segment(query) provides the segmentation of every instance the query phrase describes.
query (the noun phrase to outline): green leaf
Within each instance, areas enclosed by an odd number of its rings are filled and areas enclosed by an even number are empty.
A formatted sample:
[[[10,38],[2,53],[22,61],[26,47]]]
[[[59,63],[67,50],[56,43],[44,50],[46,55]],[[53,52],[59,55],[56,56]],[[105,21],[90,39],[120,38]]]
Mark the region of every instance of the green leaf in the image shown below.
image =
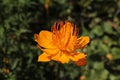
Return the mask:
[[[114,32],[112,28],[112,24],[111,26],[110,22],[103,22],[102,25],[103,30],[107,33],[111,34],[115,33]]]
[[[113,55],[113,58],[116,59],[120,59],[120,48],[112,48],[111,51]]]
[[[102,26],[98,26],[98,25],[94,27],[93,27],[92,31],[95,35],[100,36],[102,36],[104,32],[102,28],[100,27]]]

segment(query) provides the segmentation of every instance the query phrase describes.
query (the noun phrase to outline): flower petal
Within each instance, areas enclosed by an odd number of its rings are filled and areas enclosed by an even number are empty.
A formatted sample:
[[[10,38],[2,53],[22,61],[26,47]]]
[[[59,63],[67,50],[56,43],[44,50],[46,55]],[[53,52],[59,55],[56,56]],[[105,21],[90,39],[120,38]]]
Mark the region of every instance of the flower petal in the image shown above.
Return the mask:
[[[83,59],[78,59],[80,60],[73,62],[78,66],[85,66],[87,62],[86,59],[87,58],[81,58]]]
[[[61,54],[61,52],[59,52],[56,54],[51,56],[51,58],[52,60],[59,61]]]
[[[52,37],[52,33],[48,31],[43,30],[43,31],[40,32],[38,38],[38,40],[37,41],[39,45],[45,48],[55,48],[55,46],[53,44]]]
[[[71,52],[75,50],[75,46],[74,48],[75,44],[75,41],[76,43],[77,37],[75,36],[71,36],[66,45],[66,50],[69,52]]]
[[[65,24],[60,27],[60,40],[62,44],[61,46],[63,50],[63,48],[69,52],[75,51],[74,50],[75,43],[77,39],[77,29],[73,24],[69,22],[65,22]]]
[[[74,61],[78,61],[78,60],[86,57],[87,55],[83,53],[76,53],[75,55],[71,56],[70,57],[71,60]]]
[[[69,56],[67,56],[67,55],[63,53],[60,58],[59,61],[62,63],[68,63],[69,61]]]
[[[47,53],[48,54],[53,55],[58,53],[59,51],[59,49],[55,48],[53,49],[40,49],[43,51]]]
[[[73,26],[70,22],[66,22],[65,24],[60,27],[60,30],[61,42],[63,46],[64,47],[68,42],[73,33]]]
[[[82,48],[87,47],[85,46],[89,43],[90,39],[88,36],[85,36],[78,38],[75,46],[76,49]]]
[[[41,54],[38,58],[38,62],[47,62],[51,60],[48,58],[50,56],[48,54],[44,52],[44,53]]]

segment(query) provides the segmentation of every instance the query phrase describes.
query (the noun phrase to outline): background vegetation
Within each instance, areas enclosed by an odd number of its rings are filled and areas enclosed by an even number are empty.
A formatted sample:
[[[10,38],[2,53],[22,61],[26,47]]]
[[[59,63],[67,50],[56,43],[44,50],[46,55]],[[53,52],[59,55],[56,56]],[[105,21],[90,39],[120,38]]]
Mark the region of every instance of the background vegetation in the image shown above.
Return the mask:
[[[0,80],[120,80],[120,0],[0,0]],[[82,35],[86,35],[90,36],[91,40],[91,42],[88,46],[88,47],[82,50],[88,54],[87,65],[84,67],[79,67],[71,63],[62,65],[58,65],[58,63],[54,62],[42,63],[38,63],[37,60],[38,55],[42,53],[41,52],[36,46],[36,44],[34,40],[34,33],[40,33],[38,32],[44,29],[49,31],[51,27],[54,22],[60,20],[68,20],[76,24],[80,29],[80,36]]]

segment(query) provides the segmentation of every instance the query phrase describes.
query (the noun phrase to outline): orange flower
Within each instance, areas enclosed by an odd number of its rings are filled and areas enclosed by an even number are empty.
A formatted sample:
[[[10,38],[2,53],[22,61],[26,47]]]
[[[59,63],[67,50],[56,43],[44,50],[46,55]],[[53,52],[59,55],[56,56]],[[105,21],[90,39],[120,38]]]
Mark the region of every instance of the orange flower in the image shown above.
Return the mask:
[[[79,38],[77,38],[78,32],[78,28],[77,30],[76,26],[71,23],[67,21],[63,22],[59,22],[57,23],[55,22],[50,33],[50,31],[43,30],[38,34],[33,35],[35,36],[35,40],[38,44],[38,47],[44,52],[38,57],[38,61],[41,62],[47,62],[51,60],[57,61],[63,63],[68,63],[70,60],[74,62],[78,65],[83,66],[86,64],[86,57],[87,55],[83,53],[78,52],[75,50],[82,48],[87,47],[85,46],[89,43],[89,39],[90,40],[88,36],[84,36]]]

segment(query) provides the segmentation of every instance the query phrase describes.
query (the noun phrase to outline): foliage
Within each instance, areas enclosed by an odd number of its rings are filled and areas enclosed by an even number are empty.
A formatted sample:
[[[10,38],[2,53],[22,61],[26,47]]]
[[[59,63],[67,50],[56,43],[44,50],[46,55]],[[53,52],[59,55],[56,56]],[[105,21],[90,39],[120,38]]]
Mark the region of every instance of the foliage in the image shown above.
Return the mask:
[[[120,0],[14,0],[16,1],[8,0],[1,0],[0,3],[0,79],[3,80],[58,80],[93,80],[119,80],[120,78],[120,43],[120,36],[119,38],[120,32]],[[84,67],[78,67],[72,64],[72,63],[61,65],[55,62],[43,63],[38,63],[37,60],[38,55],[42,52],[37,48],[33,38],[34,34],[35,33],[39,33],[39,31],[44,29],[49,31],[54,21],[58,21],[59,20],[68,20],[76,24],[80,29],[80,35],[86,35],[90,36],[91,40],[91,42],[88,46],[88,47],[82,50],[88,54],[88,61],[86,66]],[[86,79],[81,79],[84,78]]]

